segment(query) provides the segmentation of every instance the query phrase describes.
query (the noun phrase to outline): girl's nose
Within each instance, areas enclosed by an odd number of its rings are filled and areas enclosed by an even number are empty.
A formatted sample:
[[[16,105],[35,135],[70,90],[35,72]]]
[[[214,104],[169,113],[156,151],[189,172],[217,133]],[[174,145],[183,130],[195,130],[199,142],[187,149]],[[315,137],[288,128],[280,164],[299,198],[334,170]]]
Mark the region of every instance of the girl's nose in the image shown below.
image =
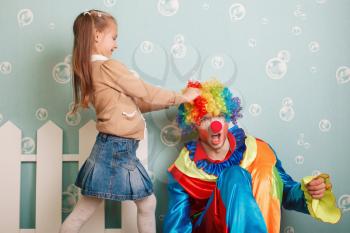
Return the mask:
[[[211,131],[215,134],[221,131],[222,127],[222,123],[219,121],[213,121],[210,125],[210,127]]]

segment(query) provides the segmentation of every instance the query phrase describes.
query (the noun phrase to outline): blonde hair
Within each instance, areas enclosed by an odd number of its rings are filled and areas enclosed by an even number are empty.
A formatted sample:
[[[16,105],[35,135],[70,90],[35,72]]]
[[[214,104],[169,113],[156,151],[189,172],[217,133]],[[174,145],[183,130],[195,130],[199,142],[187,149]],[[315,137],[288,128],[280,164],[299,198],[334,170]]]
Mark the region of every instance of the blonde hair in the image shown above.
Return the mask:
[[[116,24],[115,18],[111,15],[105,12],[97,10],[91,10],[80,13],[75,20],[73,26],[74,40],[72,56],[73,82],[74,102],[74,106],[72,110],[72,113],[76,112],[79,106],[86,108],[88,107],[89,103],[93,101],[92,94],[91,64],[91,58],[94,41],[94,31],[97,30],[102,32],[110,23],[110,22],[114,22]]]

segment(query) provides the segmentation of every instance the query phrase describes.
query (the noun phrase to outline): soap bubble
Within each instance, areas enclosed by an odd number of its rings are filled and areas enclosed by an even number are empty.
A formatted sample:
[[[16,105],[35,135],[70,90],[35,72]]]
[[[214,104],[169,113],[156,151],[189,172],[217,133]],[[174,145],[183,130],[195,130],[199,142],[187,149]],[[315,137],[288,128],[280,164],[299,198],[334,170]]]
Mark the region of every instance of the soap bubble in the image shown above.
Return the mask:
[[[248,46],[252,48],[255,48],[257,44],[257,43],[256,39],[251,38],[251,39],[248,40]]]
[[[342,66],[338,68],[336,72],[336,79],[338,84],[344,84],[350,81],[350,68],[346,66]]]
[[[286,50],[281,50],[280,52],[279,50],[277,57],[281,60],[287,63],[290,61],[290,52]]]
[[[313,41],[309,43],[309,50],[314,53],[319,51],[320,47],[319,43],[317,41]]]
[[[151,53],[153,51],[154,45],[152,42],[148,41],[143,41],[140,46],[142,52],[145,53]]]
[[[71,126],[76,126],[80,123],[81,119],[81,116],[79,112],[75,112],[75,113],[68,112],[66,115],[66,123]]]
[[[298,26],[293,26],[292,29],[292,35],[293,33],[296,37],[297,36],[301,35],[302,31],[302,28]]]
[[[266,64],[266,74],[272,79],[281,79],[287,72],[287,65],[285,62],[278,58],[273,58],[269,60],[268,60]]]
[[[71,80],[72,74],[71,66],[69,64],[60,62],[62,63],[60,63],[56,64],[52,71],[52,74],[54,79],[57,83],[64,84],[68,83]]]
[[[224,58],[221,56],[214,56],[211,61],[212,67],[216,69],[220,69],[224,67]]]
[[[163,144],[169,146],[174,146],[178,144],[180,142],[181,138],[181,132],[179,128],[174,125],[170,124],[172,125],[168,125],[162,128],[160,137]]]
[[[326,119],[322,119],[321,121],[320,119],[319,126],[320,131],[325,132],[326,132],[330,131],[331,127],[331,123],[330,121]]]
[[[249,107],[249,112],[252,116],[256,116],[260,115],[262,111],[262,107],[260,105],[256,104],[251,104]]]
[[[283,106],[280,110],[279,115],[281,120],[288,122],[294,119],[295,115],[294,109],[291,107],[287,106]]]
[[[295,157],[295,160],[296,164],[301,165],[304,163],[304,157],[301,155],[299,155]]]
[[[339,198],[338,203],[339,208],[342,209],[343,213],[344,212],[350,211],[350,195],[346,194],[344,195],[343,195]]]
[[[10,62],[4,61],[6,62],[1,62],[0,65],[0,72],[3,74],[10,74],[12,71],[12,66]]]
[[[48,116],[48,112],[47,109],[43,108],[39,108],[36,112],[36,114],[35,114],[37,119],[41,121],[42,121],[46,120]]]
[[[115,3],[118,1],[114,0],[104,0],[104,5],[107,7],[112,7],[117,4]]]
[[[238,21],[242,20],[245,16],[246,15],[246,11],[245,7],[241,4],[239,3],[238,3],[231,5],[231,6],[229,10],[229,14],[232,22],[233,21]]]
[[[22,152],[25,154],[30,154],[34,152],[35,148],[35,143],[33,139],[29,137],[24,137],[22,140]]]
[[[170,51],[174,58],[180,59],[185,57],[187,53],[187,48],[184,44],[180,43],[176,43],[172,46]]]
[[[161,15],[166,16],[172,16],[177,13],[177,12],[179,8],[179,1],[177,0],[159,0],[158,3],[158,11]]]
[[[29,9],[22,9],[18,12],[17,17],[18,23],[20,27],[23,27],[31,24],[33,21],[34,16],[31,10]]]
[[[185,41],[185,39],[183,35],[179,34],[177,34],[174,38],[174,43],[179,44],[183,44]]]
[[[36,44],[35,45],[35,50],[40,53],[41,52],[43,52],[45,48],[43,44],[39,43],[38,43]]]
[[[294,106],[293,105],[293,100],[289,97],[285,97],[282,101],[282,105],[288,107]]]
[[[294,233],[294,228],[292,226],[288,226],[284,229],[284,233]]]

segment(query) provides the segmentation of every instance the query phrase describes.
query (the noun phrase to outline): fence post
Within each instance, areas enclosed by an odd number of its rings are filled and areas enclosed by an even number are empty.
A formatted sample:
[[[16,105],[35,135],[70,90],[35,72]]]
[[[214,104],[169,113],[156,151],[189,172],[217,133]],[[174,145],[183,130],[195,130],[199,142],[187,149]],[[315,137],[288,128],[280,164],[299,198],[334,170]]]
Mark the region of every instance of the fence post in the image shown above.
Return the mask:
[[[0,127],[0,162],[1,166],[0,173],[0,183],[3,188],[1,195],[0,202],[1,209],[0,216],[0,220],[1,232],[12,233],[20,233],[19,227],[20,211],[20,185],[21,163],[21,131],[12,123],[8,121]]]
[[[96,123],[91,120],[83,126],[79,131],[79,159],[78,157],[79,164],[79,168],[81,167],[90,154],[92,147],[94,144],[97,133],[96,127]],[[89,220],[83,227],[81,231],[81,233],[103,233],[105,228],[104,217],[104,201],[99,208],[98,208],[94,214]]]
[[[62,194],[62,144],[63,146],[62,130],[52,122],[48,121],[45,125],[40,128],[37,133],[37,150],[36,183],[36,233],[53,233],[58,232],[61,224]]]

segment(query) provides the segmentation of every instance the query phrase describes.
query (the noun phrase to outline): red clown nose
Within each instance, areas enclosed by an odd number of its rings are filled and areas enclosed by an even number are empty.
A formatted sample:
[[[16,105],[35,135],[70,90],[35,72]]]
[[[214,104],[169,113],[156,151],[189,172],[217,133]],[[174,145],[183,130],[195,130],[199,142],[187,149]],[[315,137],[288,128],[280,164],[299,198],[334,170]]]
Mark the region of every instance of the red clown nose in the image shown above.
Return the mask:
[[[210,127],[213,133],[217,133],[221,131],[222,127],[222,123],[219,121],[213,121],[210,125]]]

